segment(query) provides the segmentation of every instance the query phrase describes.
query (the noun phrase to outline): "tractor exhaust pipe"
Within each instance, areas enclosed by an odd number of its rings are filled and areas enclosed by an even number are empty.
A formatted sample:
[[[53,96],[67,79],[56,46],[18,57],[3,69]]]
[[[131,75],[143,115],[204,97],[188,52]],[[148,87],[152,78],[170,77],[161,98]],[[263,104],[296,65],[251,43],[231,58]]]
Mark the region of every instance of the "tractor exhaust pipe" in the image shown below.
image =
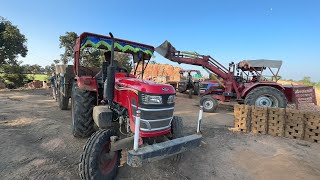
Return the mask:
[[[114,95],[115,78],[115,74],[114,57],[114,46],[115,40],[113,34],[110,32],[109,34],[111,38],[112,43],[111,46],[111,64],[108,66],[107,71],[107,77],[106,82],[107,80],[106,87],[106,95],[108,102],[109,105],[111,105],[113,101]]]

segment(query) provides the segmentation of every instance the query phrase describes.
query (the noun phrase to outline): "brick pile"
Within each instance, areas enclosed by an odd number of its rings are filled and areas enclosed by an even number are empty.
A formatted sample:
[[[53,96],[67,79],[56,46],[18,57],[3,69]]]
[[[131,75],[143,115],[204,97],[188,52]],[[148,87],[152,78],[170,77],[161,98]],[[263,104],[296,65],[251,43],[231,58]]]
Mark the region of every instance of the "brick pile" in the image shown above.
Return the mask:
[[[253,106],[252,108],[251,119],[251,132],[253,132],[253,134],[266,134],[267,132],[267,128],[268,112],[268,108],[264,107],[257,107]]]
[[[320,143],[320,113],[318,112],[310,112],[305,114],[306,119],[305,124],[305,134],[304,139],[311,142],[315,142]]]
[[[304,113],[298,110],[292,109],[288,109],[287,108],[286,113],[285,137],[289,138],[298,139],[304,139],[304,119],[305,121]]]
[[[245,105],[238,105],[238,104],[234,106],[234,110],[235,122],[234,120],[235,125],[235,127],[234,125],[236,131],[246,132],[250,132],[251,113],[251,106]]]
[[[285,109],[281,108],[268,108],[268,134],[274,136],[280,136],[280,137],[284,136],[285,118],[285,113],[286,115]]]

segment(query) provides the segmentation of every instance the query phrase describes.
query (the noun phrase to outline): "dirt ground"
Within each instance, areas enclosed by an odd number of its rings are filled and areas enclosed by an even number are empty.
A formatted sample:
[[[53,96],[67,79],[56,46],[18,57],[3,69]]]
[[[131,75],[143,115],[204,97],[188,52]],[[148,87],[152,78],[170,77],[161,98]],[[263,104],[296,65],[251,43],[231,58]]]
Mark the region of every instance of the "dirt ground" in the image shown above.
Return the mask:
[[[320,178],[320,144],[313,144],[303,141],[267,136],[255,136],[248,134],[240,134],[229,132],[228,127],[232,127],[233,121],[232,111],[219,108],[217,113],[205,113],[202,126],[203,140],[201,147],[183,154],[183,159],[178,163],[174,163],[168,160],[162,160],[140,168],[133,168],[126,165],[120,168],[117,179],[135,180],[160,179],[197,180],[202,179],[206,180],[215,179],[292,179],[302,179],[315,180]],[[28,90],[23,91],[0,91],[0,179],[79,179],[77,166],[82,148],[86,140],[74,138],[71,134],[71,126],[70,111],[63,111],[59,110],[55,101],[50,98],[48,90]],[[198,112],[197,99],[189,99],[179,94],[176,101],[176,109],[175,114],[184,117],[184,129],[187,134],[195,133]]]

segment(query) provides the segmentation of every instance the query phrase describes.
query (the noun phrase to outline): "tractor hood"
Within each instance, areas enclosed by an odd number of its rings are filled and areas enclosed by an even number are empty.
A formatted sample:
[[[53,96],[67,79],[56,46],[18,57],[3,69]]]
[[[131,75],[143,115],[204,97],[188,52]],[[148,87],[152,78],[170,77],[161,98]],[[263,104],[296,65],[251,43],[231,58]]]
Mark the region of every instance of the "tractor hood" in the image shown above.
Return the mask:
[[[145,80],[129,77],[116,77],[116,81],[115,79],[116,85],[120,88],[128,88],[136,90],[140,92],[148,93],[153,94],[175,94],[175,90],[171,85],[163,84],[158,83],[153,81]]]

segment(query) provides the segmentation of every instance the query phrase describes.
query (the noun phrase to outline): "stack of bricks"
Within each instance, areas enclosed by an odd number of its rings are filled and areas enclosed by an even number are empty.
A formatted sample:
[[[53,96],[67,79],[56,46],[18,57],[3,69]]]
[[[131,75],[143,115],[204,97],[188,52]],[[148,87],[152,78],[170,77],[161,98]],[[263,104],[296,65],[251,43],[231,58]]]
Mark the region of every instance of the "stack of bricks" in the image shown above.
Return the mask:
[[[235,126],[234,126],[236,131],[246,132],[250,132],[251,113],[251,106],[245,105],[240,105],[238,104],[234,106]]]
[[[257,107],[253,106],[252,108],[251,119],[251,132],[253,132],[253,134],[267,134],[267,128],[268,112],[268,108],[264,107]]]
[[[281,108],[268,108],[268,134],[274,136],[278,136],[283,137],[285,133],[284,129],[285,125],[285,109]]]
[[[320,113],[312,112],[310,112],[305,114],[306,119],[305,130],[305,134],[304,139],[311,142],[315,142],[320,143]]]
[[[289,138],[298,139],[304,139],[304,126],[305,126],[304,122],[305,120],[304,113],[298,110],[292,109],[288,109],[287,108],[286,113],[285,137]]]

